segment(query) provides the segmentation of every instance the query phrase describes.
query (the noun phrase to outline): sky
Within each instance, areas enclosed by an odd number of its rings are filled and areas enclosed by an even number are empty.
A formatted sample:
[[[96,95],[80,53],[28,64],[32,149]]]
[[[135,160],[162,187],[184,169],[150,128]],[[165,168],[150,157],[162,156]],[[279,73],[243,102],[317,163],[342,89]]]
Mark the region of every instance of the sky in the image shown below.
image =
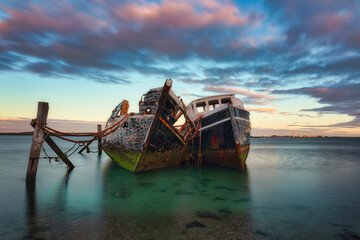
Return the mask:
[[[213,0],[111,1],[99,0],[77,1],[40,0],[20,1],[0,1],[0,132],[13,132],[32,131],[29,123],[36,115],[38,101],[47,101],[50,107],[48,125],[60,130],[75,131],[95,131],[97,123],[105,123],[114,107],[124,99],[130,101],[130,111],[137,112],[140,97],[150,89],[162,86],[167,78],[174,80],[172,90],[187,103],[197,98],[234,92],[250,113],[253,136],[284,135],[299,135],[360,136],[360,0],[285,0],[223,1]]]

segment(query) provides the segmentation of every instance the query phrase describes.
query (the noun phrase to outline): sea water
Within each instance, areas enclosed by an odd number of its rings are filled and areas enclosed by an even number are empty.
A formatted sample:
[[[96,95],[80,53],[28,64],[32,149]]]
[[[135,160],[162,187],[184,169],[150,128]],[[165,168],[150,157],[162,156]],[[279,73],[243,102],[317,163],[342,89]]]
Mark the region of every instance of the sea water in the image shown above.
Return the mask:
[[[100,157],[97,153],[73,154],[70,158],[76,168],[68,175],[64,164],[59,164],[53,160],[40,159],[35,187],[27,187],[25,181],[29,151],[31,144],[31,136],[15,136],[1,135],[0,143],[0,239],[256,239],[360,239],[360,138],[252,138],[250,152],[247,162],[247,171],[242,171],[210,166],[161,169],[134,174],[116,166],[104,152]],[[71,143],[56,141],[64,151],[72,147]],[[44,144],[48,154],[54,156],[53,152]],[[91,150],[96,150],[95,143]]]

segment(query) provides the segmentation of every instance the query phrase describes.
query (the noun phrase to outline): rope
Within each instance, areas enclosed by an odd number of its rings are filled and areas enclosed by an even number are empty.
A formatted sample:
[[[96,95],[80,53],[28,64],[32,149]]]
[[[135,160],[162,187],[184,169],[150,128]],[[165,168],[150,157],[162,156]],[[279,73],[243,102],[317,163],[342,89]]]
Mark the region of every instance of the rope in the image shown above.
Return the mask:
[[[190,141],[192,140],[197,136],[199,128],[200,128],[202,117],[200,117],[198,123],[197,128],[195,133],[191,138],[187,139],[184,139],[189,142]]]
[[[78,144],[78,146],[74,151],[73,149],[73,153],[72,151],[68,156],[67,153],[72,149],[70,149],[65,153],[67,157],[69,157],[75,153],[82,145],[83,144]],[[76,144],[75,142],[74,147]]]
[[[43,130],[46,135],[43,137],[42,142],[43,143],[48,135],[50,134],[61,139],[74,143],[72,147],[64,153],[66,157],[69,157],[75,153],[82,146],[86,143],[89,143],[97,140],[106,136],[110,134],[116,130],[123,125],[126,121],[122,122],[125,119],[134,113],[131,113],[126,115],[117,122],[111,126],[99,132],[88,134],[76,134],[66,133],[50,128],[51,127],[42,126],[38,123],[37,119],[33,119],[33,121],[39,128]],[[94,138],[90,140],[76,141],[71,139],[65,138],[57,134],[62,134],[66,136],[74,136],[78,137],[89,136],[95,136]],[[53,159],[60,164],[62,164],[59,157],[52,157],[48,155],[42,143],[41,147],[45,155],[46,156],[41,158],[47,158],[49,161],[50,166],[52,166],[51,164],[51,160]],[[68,178],[69,171],[69,167],[67,164],[67,176]],[[109,130],[112,130],[106,133],[105,132]],[[77,145],[78,145],[75,149],[73,148]]]
[[[111,129],[122,121],[128,114],[121,119],[117,122],[111,126],[99,132],[91,133],[82,134],[80,133],[68,133],[59,131],[54,129],[47,126],[45,126],[45,129],[47,129],[51,131],[55,132],[61,135],[68,136],[82,137],[85,136],[95,136],[103,133]],[[35,120],[36,122],[36,119]]]
[[[48,135],[49,135],[47,132],[43,139],[41,145],[41,147],[45,155],[46,156],[41,158],[44,159],[48,159],[51,166],[51,159],[53,159],[57,162],[61,162],[59,161],[59,157],[52,157],[48,155],[44,147],[43,143]]]
[[[65,156],[69,157],[75,153],[82,145],[81,143],[79,144],[80,143],[75,143],[71,148],[64,153],[65,155]],[[61,165],[64,162],[60,161],[60,157],[53,157],[49,156],[44,147],[44,145],[41,146],[43,151],[45,155],[45,157],[41,157],[45,159],[45,158],[49,160],[50,166],[51,164],[51,160],[53,159]],[[78,145],[77,148],[75,148],[69,155],[68,153],[77,145]],[[45,136],[44,140],[46,138]],[[67,167],[68,169],[68,164]],[[48,133],[47,134],[48,136]]]
[[[60,157],[53,157],[49,156],[45,149],[43,145],[41,146],[43,151],[45,155],[46,156],[41,158],[48,159],[51,166],[51,160],[53,159],[61,165],[64,162],[60,161]],[[80,144],[75,143],[68,151],[64,153],[67,157],[69,157],[75,153],[82,145]],[[74,145],[78,145],[78,147],[69,154],[66,153],[68,153],[76,146]]]
[[[76,145],[78,144],[76,143],[74,143],[74,144],[69,150],[64,153],[66,156],[67,154],[67,153],[71,151],[75,146]]]
[[[95,138],[88,140],[86,140],[78,141],[66,138],[59,135],[53,131],[51,131],[48,129],[42,126],[38,123],[36,119],[34,119],[34,123],[45,132],[61,139],[67,141],[75,143],[87,143],[92,142],[99,139],[104,137],[108,135],[113,132],[121,126],[122,126],[121,121],[122,121],[130,115],[128,114],[116,123],[114,124],[110,127],[100,132],[96,133]],[[105,134],[101,135],[101,134],[107,130],[112,129],[110,128],[115,128]],[[60,132],[58,131],[57,131],[55,132]],[[81,136],[79,135],[78,135],[76,136]]]
[[[42,158],[45,158],[49,160],[50,167],[51,165],[51,160],[53,159],[60,164],[62,164],[60,160],[59,161],[59,157],[52,157],[48,155],[43,145],[41,146],[43,151],[45,155],[46,156]]]

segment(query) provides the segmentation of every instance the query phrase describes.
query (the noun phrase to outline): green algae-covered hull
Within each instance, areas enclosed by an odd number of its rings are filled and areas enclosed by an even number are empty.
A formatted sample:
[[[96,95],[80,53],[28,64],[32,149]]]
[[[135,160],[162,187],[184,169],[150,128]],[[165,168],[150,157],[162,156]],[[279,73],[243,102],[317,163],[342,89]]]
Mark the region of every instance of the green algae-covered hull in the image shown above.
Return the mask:
[[[115,146],[111,147],[108,143],[103,149],[106,153],[109,156],[119,165],[124,168],[130,171],[134,172],[136,171],[136,167],[143,152],[139,151],[119,151]]]
[[[160,121],[154,123],[156,127],[146,146],[143,150],[139,150],[125,149],[125,145],[120,145],[119,143],[115,144],[108,141],[104,141],[103,149],[117,164],[126,169],[133,172],[137,172],[154,169],[178,166],[186,158],[188,151],[187,146],[180,136],[173,133],[165,124]],[[121,129],[117,136],[121,136]]]
[[[131,152],[121,151],[121,152],[108,149],[109,148],[103,150],[120,166],[128,170],[133,172],[137,172],[154,169],[160,168],[173,167],[180,165],[187,155],[188,151],[184,148],[175,149],[171,151],[163,152],[153,152],[145,153],[138,151]]]
[[[111,127],[122,119],[125,119],[121,126],[104,138],[103,149],[117,164],[124,168],[133,172],[138,172],[153,169],[178,166],[186,158],[188,151],[186,142],[174,126],[181,110],[185,108],[174,93],[170,90],[171,86],[171,81],[167,80],[163,88],[152,89],[145,94],[143,99],[139,102],[139,113],[128,115],[124,114],[117,117],[116,110],[122,108],[117,106],[107,123],[106,128]]]

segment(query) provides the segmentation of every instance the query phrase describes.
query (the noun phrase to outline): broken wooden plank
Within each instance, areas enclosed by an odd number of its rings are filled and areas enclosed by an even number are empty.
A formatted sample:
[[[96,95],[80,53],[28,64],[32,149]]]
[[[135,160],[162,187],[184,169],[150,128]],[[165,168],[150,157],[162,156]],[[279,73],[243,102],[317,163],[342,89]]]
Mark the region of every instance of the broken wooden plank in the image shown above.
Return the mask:
[[[85,146],[77,153],[81,154],[86,148],[88,154],[90,152],[89,147],[94,140],[95,142],[96,138],[100,135],[95,135],[93,139],[91,141],[87,142]]]
[[[44,139],[46,142],[59,157],[68,167],[70,170],[74,168],[74,165],[72,163],[62,151],[57,145],[50,137],[49,135],[46,135]]]

